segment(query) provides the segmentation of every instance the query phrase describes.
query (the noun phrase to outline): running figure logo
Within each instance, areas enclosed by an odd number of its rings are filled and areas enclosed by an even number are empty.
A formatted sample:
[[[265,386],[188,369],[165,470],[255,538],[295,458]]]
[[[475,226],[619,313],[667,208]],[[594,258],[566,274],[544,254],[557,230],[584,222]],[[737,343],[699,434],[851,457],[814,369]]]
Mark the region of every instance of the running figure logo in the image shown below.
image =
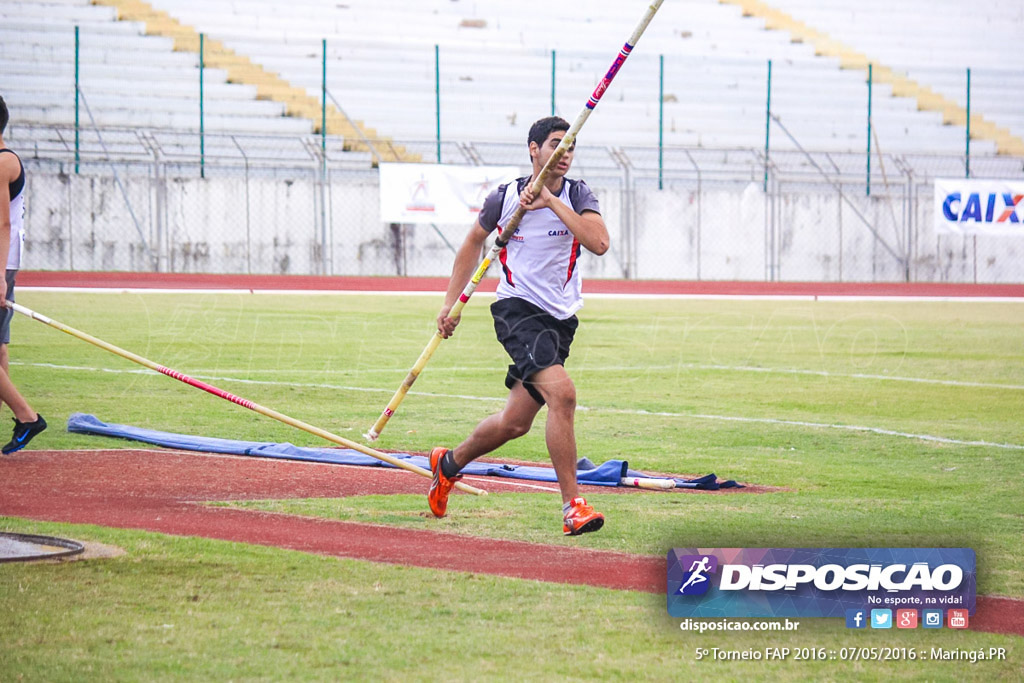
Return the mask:
[[[716,573],[718,565],[718,558],[714,555],[692,555],[679,558],[681,567],[690,565],[683,577],[683,581],[678,591],[679,595],[702,595],[706,593],[711,584],[708,574]]]
[[[435,211],[435,206],[431,198],[430,183],[424,174],[421,174],[419,180],[410,186],[410,200],[406,207],[406,211],[415,211],[431,213]]]

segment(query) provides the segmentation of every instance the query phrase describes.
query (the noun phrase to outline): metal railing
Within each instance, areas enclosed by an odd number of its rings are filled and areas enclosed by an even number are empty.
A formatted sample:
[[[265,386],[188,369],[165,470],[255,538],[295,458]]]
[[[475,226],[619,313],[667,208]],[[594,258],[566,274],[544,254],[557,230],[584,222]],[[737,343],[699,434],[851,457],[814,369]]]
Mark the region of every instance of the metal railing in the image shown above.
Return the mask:
[[[379,219],[378,178],[372,154],[346,152],[341,139],[313,136],[207,135],[201,175],[196,135],[171,130],[122,128],[82,130],[76,155],[70,128],[11,125],[7,142],[22,155],[29,175],[26,267],[40,269],[380,275],[448,275],[452,246],[462,241],[467,226],[392,226]],[[584,259],[583,274],[588,277],[691,279],[1024,282],[1024,268],[1014,254],[1024,247],[1024,238],[936,236],[931,225],[933,179],[960,176],[963,155],[874,154],[878,178],[867,196],[861,155],[800,149],[764,155],[763,150],[627,146],[578,149],[572,176],[585,178],[597,195],[612,234],[612,249],[607,257]],[[444,151],[471,164],[519,164],[526,174],[524,145],[478,141],[450,141]],[[1024,159],[1009,157],[974,158],[971,172],[993,178],[1024,178]],[[433,141],[398,141],[410,149]],[[762,186],[764,169],[768,169],[768,191]]]

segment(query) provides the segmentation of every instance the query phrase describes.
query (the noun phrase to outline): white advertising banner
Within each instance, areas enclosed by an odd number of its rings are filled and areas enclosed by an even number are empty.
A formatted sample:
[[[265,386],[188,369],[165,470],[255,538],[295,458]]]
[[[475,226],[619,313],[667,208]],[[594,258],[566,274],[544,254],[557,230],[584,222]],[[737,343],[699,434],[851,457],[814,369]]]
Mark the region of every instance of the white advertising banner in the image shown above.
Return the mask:
[[[937,234],[1024,236],[1024,181],[958,179],[935,179],[934,221]]]
[[[479,213],[488,194],[502,184],[515,179],[519,174],[519,168],[511,166],[466,166],[402,163],[381,163],[380,168],[380,209],[382,221],[394,223],[460,223],[471,225]]]

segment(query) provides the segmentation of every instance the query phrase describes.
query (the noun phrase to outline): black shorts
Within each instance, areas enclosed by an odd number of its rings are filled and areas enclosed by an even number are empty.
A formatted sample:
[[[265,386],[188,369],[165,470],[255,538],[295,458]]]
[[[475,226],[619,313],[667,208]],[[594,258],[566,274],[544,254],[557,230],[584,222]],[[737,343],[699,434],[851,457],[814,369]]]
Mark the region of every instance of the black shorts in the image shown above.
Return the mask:
[[[0,344],[10,344],[10,324],[14,314],[13,308],[2,307],[0,310]],[[18,270],[6,270],[5,274],[7,286],[7,300],[14,302],[15,278],[17,274]]]
[[[538,371],[556,365],[564,365],[579,322],[576,315],[564,320],[557,319],[533,304],[522,299],[512,297],[496,301],[491,307],[497,338],[514,362],[508,369],[505,384],[511,390],[517,382],[522,382],[529,394],[542,406],[545,402],[542,396],[529,380]]]

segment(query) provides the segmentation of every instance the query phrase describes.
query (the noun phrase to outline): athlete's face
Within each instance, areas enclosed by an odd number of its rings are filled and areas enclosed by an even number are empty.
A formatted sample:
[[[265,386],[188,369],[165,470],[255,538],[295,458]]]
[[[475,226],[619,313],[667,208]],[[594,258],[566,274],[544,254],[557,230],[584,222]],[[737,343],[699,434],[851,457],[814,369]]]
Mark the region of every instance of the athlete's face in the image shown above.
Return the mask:
[[[553,131],[547,137],[543,144],[539,146],[535,143],[530,143],[530,153],[538,170],[544,166],[562,141],[566,131]],[[552,175],[559,177],[565,175],[571,166],[575,147],[574,142],[561,158],[558,164],[552,171]]]

